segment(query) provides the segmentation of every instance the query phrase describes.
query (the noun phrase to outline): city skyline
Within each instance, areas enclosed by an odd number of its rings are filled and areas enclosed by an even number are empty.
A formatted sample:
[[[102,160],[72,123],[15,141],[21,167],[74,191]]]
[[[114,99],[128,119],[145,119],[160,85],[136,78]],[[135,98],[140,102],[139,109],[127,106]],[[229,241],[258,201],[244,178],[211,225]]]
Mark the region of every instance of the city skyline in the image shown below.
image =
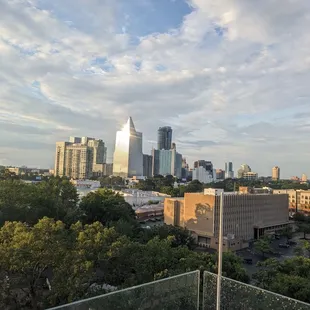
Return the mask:
[[[0,126],[1,130],[0,153],[0,165],[43,167],[53,167],[55,141],[63,141],[69,136],[95,136],[105,141],[108,149],[108,162],[112,161],[116,132],[128,115],[132,116],[137,127],[144,135],[143,151],[147,155],[156,143],[157,128],[171,125],[178,150],[190,164],[202,157],[213,162],[215,167],[223,169],[226,161],[234,162],[235,171],[242,164],[247,162],[258,175],[271,175],[272,166],[281,166],[281,177],[288,178],[294,175],[310,174],[308,141],[310,137],[308,116],[310,112],[309,100],[310,92],[307,82],[310,76],[309,41],[305,32],[299,30],[310,28],[308,15],[310,4],[308,0],[282,2],[265,0],[257,2],[219,0],[212,6],[210,1],[175,1],[151,0],[130,2],[122,0],[116,2],[106,1],[14,1],[0,0],[1,57]]]
[[[123,131],[124,131],[141,135],[141,141],[142,139],[143,132],[136,132],[135,126],[131,117],[129,116],[126,123],[122,126],[121,130],[116,131],[115,145],[117,140],[117,136]],[[74,143],[85,143],[85,139],[89,139],[93,140],[95,138],[90,138],[86,136],[81,137],[69,136],[69,142]],[[228,161],[219,166],[214,165],[214,168],[222,170],[225,172],[226,168],[232,169],[235,163]],[[213,161],[199,160],[195,159],[189,167],[189,169],[195,168],[198,162],[207,162],[213,165]],[[277,166],[272,166],[270,174],[266,174],[264,175],[257,173],[258,177],[262,176],[265,177],[273,177],[274,168],[281,168]],[[169,126],[159,127],[157,133],[157,147],[159,144],[159,136],[158,134],[161,128],[169,128],[172,134],[173,129]],[[302,180],[304,176],[307,177],[306,173],[302,173],[300,177],[293,175],[281,179],[290,179],[294,177],[298,177]],[[108,163],[113,163],[113,159],[112,161],[107,160],[107,155],[108,151],[106,147],[105,148],[104,161]],[[151,150],[150,154],[142,152],[142,155],[152,156],[154,150]],[[144,160],[142,157],[142,164],[141,171],[145,170],[144,169]],[[9,165],[15,167],[26,167],[26,165]],[[244,166],[248,166],[248,164],[242,163],[239,168]],[[115,157],[115,147],[113,150],[113,154],[112,158]],[[172,143],[171,148],[175,147],[177,145],[174,143]],[[40,166],[35,166],[31,168],[43,168]],[[47,167],[49,168],[54,168],[55,166]],[[234,175],[235,179],[239,175]],[[187,157],[186,156],[182,156],[183,159]],[[224,178],[227,178],[226,173]],[[139,176],[142,173],[138,173]],[[55,145],[57,146],[58,141]],[[55,156],[54,163],[56,159]],[[105,146],[105,142],[104,143]]]

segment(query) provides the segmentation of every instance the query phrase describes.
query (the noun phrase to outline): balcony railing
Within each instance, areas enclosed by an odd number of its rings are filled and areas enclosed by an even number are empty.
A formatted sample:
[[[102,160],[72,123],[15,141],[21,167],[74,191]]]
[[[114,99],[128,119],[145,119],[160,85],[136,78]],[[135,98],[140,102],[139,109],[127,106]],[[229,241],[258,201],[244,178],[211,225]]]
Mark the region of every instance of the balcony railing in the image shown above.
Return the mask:
[[[75,310],[200,310],[216,310],[216,305],[217,274],[205,272],[200,280],[200,271],[195,271],[176,276],[121,290],[87,299],[82,300],[50,309]],[[310,310],[310,305],[284,296],[249,285],[228,278],[222,277],[221,284],[221,310]],[[200,286],[201,280],[203,288],[201,299],[199,300],[200,292]]]
[[[243,283],[224,277],[222,277],[221,284],[221,294],[220,309],[223,310],[294,310],[310,310],[310,304],[304,303],[288,297],[284,296]],[[202,310],[216,310],[216,304],[217,275],[209,272],[204,272],[203,279],[203,287]]]
[[[64,305],[49,309],[78,310],[198,310],[199,300],[199,295],[200,271],[194,271],[137,286],[121,290]]]

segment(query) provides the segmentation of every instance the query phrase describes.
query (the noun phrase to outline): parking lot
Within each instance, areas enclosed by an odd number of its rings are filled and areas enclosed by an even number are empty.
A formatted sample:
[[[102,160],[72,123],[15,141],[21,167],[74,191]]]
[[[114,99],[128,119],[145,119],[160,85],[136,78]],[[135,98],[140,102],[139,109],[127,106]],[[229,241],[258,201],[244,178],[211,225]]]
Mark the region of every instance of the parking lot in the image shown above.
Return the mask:
[[[286,237],[282,237],[281,236],[279,240],[275,239],[271,241],[271,246],[274,252],[277,252],[277,255],[273,254],[265,254],[265,259],[273,257],[279,260],[280,261],[282,261],[286,259],[294,257],[294,249],[299,243],[301,241],[300,238],[303,235],[297,234],[290,241],[294,241],[298,244],[292,245],[288,248],[281,248],[280,249],[279,244],[285,244],[287,241]],[[252,264],[248,264],[244,263],[244,267],[248,272],[250,276],[257,272],[259,268],[255,265],[260,261],[264,260],[261,254],[256,253],[254,252],[254,248],[253,246],[249,248],[244,250],[238,251],[236,254],[242,258],[245,259],[252,259]]]

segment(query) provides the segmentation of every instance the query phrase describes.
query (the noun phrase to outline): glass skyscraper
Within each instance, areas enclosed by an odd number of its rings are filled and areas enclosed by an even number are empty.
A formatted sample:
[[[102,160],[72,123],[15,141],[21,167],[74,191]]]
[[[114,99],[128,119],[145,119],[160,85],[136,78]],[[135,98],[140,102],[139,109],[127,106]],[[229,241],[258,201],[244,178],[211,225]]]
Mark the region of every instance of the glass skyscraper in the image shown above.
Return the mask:
[[[168,126],[164,126],[166,127],[160,127],[158,130],[157,149],[160,150],[164,149],[165,150],[170,150],[172,145],[172,128]]]
[[[225,178],[232,178],[234,177],[233,164],[232,162],[226,162],[225,165]]]
[[[134,124],[131,117],[129,117],[128,121],[120,131],[117,131],[116,138],[115,148],[113,162],[113,176],[119,176],[125,178],[125,177],[142,176],[143,174],[143,164],[142,141],[142,133],[136,131]]]

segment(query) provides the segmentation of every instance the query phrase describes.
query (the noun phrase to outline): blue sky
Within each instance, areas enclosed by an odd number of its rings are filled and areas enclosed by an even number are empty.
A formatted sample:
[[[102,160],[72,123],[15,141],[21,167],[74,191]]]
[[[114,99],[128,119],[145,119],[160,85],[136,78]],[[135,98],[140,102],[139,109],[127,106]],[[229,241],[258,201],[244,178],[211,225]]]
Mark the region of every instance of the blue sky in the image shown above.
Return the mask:
[[[212,160],[216,168],[224,168],[224,161],[233,161],[236,171],[241,163],[247,163],[260,175],[270,175],[273,165],[280,165],[283,178],[310,172],[310,111],[309,98],[310,40],[306,29],[310,29],[310,2],[306,0],[285,1],[213,0],[53,0],[0,0],[0,132],[0,164],[53,167],[55,142],[66,139],[71,135],[84,135],[102,138],[108,145],[108,159],[112,160],[116,132],[131,114],[138,130],[144,133],[144,153],[150,153],[159,126],[171,125],[178,150],[185,156],[190,164],[197,159]]]

